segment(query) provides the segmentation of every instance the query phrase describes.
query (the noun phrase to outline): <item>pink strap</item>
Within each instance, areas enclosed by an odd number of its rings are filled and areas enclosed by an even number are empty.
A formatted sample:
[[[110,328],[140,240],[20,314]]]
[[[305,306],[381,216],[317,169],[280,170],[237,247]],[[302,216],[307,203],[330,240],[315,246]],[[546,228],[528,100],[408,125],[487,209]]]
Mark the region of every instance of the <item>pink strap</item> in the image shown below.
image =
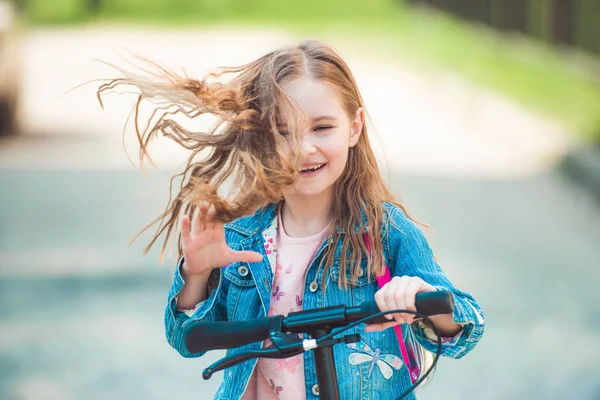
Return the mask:
[[[420,373],[418,365],[412,365],[409,358],[405,343],[404,343],[401,325],[397,325],[393,327],[396,334],[400,347],[404,364],[407,366],[412,383],[414,383],[418,378]],[[382,288],[386,284],[391,281],[391,274],[389,268],[387,264],[385,264],[385,270],[383,274],[376,277],[377,282],[379,287]],[[368,234],[363,235],[368,252],[371,253],[371,249]]]

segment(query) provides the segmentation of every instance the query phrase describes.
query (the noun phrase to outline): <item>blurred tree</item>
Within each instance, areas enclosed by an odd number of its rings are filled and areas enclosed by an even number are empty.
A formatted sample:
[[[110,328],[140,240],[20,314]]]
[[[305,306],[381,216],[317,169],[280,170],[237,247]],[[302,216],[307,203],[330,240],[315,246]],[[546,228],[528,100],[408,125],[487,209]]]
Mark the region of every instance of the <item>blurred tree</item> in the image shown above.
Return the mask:
[[[600,0],[404,0],[412,4],[428,4],[457,15],[468,20],[480,21],[501,30],[515,31],[522,32],[550,43],[574,46],[590,51],[600,53]]]
[[[488,24],[491,22],[491,16],[492,6],[493,0],[470,0],[467,9],[468,17],[475,20]]]
[[[456,0],[451,2],[447,2],[450,10],[470,20],[479,21],[490,24],[492,0]],[[443,5],[443,2],[438,2],[439,7]]]
[[[528,0],[527,5],[527,32],[535,37],[546,41],[550,41],[550,24],[552,13],[552,3],[547,0]]]
[[[576,45],[593,52],[600,53],[600,26],[599,22],[600,16],[600,1],[581,1],[576,3],[573,11],[574,15],[573,19],[578,22],[573,27],[573,41]]]
[[[572,44],[572,25],[574,2],[573,0],[554,0],[552,24],[552,38],[554,42],[562,44]]]
[[[520,0],[509,0],[497,1],[491,1],[491,11],[492,25],[497,28],[503,30],[510,30],[522,32],[526,32],[527,10],[527,3]]]
[[[95,12],[99,11],[102,0],[87,0],[88,8],[90,11]]]
[[[27,5],[27,0],[12,0],[15,5],[16,10],[19,12],[24,11]]]

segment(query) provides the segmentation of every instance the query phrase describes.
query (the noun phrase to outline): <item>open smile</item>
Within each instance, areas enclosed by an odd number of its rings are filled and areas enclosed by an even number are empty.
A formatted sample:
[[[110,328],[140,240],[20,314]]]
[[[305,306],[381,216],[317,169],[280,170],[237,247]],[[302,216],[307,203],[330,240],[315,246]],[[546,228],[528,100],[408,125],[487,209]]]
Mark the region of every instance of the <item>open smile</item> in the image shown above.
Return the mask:
[[[315,175],[326,166],[326,163],[323,163],[319,164],[313,164],[308,166],[304,166],[304,167],[300,169],[300,175],[304,177],[312,176]]]

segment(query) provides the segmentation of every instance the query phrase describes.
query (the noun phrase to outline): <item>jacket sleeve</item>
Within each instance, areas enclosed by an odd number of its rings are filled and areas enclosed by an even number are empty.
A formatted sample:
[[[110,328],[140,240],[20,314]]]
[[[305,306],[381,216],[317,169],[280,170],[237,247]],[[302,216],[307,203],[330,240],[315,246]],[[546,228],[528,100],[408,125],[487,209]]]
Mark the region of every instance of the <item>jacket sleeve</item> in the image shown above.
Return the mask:
[[[208,286],[208,296],[205,300],[201,302],[192,310],[181,311],[176,309],[177,301],[177,297],[181,291],[185,283],[182,277],[180,269],[183,263],[183,257],[179,263],[175,271],[173,280],[169,295],[164,318],[165,324],[166,336],[168,343],[184,357],[189,358],[202,356],[205,352],[197,353],[192,353],[187,350],[184,343],[184,328],[193,321],[221,321],[226,320],[226,296],[228,284],[228,280],[222,278],[222,272],[223,268],[217,268],[213,270],[210,276]]]
[[[464,356],[476,346],[483,334],[485,325],[483,311],[471,295],[456,288],[438,264],[428,243],[420,229],[398,208],[391,209],[391,221],[387,234],[396,240],[391,240],[388,254],[395,255],[395,259],[389,260],[392,274],[398,276],[417,276],[440,290],[448,290],[452,292],[454,300],[454,322],[462,325],[463,329],[454,337],[442,338],[442,355],[458,359]],[[427,327],[421,322],[414,322],[411,327],[419,343],[426,349],[435,353],[437,349],[437,338],[431,329]]]

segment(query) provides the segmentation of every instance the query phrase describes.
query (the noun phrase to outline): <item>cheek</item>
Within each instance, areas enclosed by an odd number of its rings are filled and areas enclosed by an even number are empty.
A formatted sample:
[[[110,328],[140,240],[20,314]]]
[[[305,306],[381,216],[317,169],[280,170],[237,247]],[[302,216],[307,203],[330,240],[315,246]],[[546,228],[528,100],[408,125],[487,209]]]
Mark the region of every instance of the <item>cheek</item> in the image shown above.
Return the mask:
[[[348,155],[348,147],[344,146],[337,145],[330,148],[328,154],[327,153],[328,158],[328,162],[337,169],[339,168],[343,169],[346,163]]]

